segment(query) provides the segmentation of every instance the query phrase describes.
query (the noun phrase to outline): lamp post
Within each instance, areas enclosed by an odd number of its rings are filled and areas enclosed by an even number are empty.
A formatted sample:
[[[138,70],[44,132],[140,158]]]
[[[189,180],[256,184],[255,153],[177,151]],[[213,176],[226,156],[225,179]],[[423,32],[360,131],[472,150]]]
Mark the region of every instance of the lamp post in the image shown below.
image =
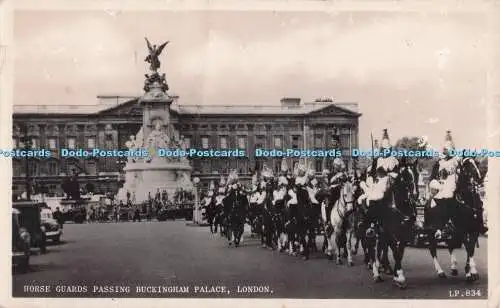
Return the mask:
[[[30,171],[30,158],[26,157],[24,161],[25,163],[25,180],[26,198],[27,200],[31,200],[31,194]],[[23,143],[23,149],[26,150],[30,150],[32,146],[31,141],[28,135],[28,129],[27,124],[23,125],[23,138],[22,136],[21,140]]]
[[[197,177],[196,176],[193,180],[195,191],[195,202],[193,212],[193,223],[198,224],[200,223],[199,214],[200,213],[199,206],[200,201],[199,203],[198,185],[200,181],[201,180]]]

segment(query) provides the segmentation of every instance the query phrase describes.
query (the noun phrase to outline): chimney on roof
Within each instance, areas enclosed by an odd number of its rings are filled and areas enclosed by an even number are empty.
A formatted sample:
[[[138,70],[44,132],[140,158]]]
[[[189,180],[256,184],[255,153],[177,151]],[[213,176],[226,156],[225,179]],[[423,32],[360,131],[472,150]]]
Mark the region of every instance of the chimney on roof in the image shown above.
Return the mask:
[[[301,99],[299,98],[293,98],[285,97],[280,100],[281,104],[282,107],[286,107],[290,108],[299,107],[300,105]]]
[[[327,97],[319,97],[321,98],[316,98],[315,101],[317,103],[332,103],[334,102],[333,98]]]

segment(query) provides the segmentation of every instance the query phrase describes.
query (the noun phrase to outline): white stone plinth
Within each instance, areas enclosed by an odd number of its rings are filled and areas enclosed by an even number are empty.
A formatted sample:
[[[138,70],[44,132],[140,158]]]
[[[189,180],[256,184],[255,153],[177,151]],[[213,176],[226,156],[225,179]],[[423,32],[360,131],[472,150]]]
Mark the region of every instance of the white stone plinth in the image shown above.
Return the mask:
[[[190,180],[192,168],[187,161],[172,161],[168,162],[163,160],[158,162],[154,161],[150,163],[144,162],[128,162],[124,169],[126,176],[124,186],[118,193],[117,199],[125,202],[127,191],[129,191],[133,200],[135,194],[135,203],[141,203],[148,200],[148,192],[154,198],[158,188],[161,192],[165,189],[171,198],[177,189],[181,188],[185,191],[192,191],[194,187]]]

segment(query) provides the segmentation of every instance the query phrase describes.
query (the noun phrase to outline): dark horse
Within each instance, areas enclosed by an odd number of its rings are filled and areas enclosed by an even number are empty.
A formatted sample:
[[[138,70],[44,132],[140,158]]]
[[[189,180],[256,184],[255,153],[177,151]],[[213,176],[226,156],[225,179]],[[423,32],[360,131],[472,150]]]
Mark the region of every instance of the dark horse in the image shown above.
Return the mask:
[[[460,249],[463,243],[466,250],[467,258],[465,268],[466,282],[473,282],[479,278],[474,258],[475,249],[482,227],[481,225],[482,221],[479,217],[482,213],[481,201],[476,188],[477,184],[482,178],[473,158],[465,158],[461,165],[461,171],[458,177],[457,182],[456,198],[446,199],[446,213],[445,221],[449,222],[446,227],[448,231],[446,238],[446,242],[451,258],[451,274],[454,276],[458,275],[457,264],[457,260],[453,253],[453,249]],[[438,226],[431,226],[429,229],[429,247],[431,255],[433,259],[435,268],[440,278],[445,278],[446,276],[438,261],[436,252],[437,246],[437,241],[434,235]],[[427,209],[427,215],[432,215],[432,209]]]
[[[224,204],[225,214],[227,221],[227,228],[226,232],[228,241],[230,246],[234,241],[235,248],[239,246],[244,229],[245,220],[246,216],[246,212],[249,206],[247,197],[242,189],[239,187],[237,188],[233,188],[229,194],[224,200]]]
[[[213,233],[217,233],[217,224],[215,224],[216,208],[216,201],[214,196],[209,197],[211,198],[204,198],[203,201],[205,202],[204,206],[206,211],[206,215],[207,221],[210,227],[210,232]]]
[[[370,205],[368,211],[367,216],[370,221],[375,224],[374,228],[369,227],[365,234],[367,247],[369,258],[372,263],[373,278],[377,282],[382,280],[379,270],[382,261],[387,268],[389,266],[387,248],[391,248],[395,264],[391,272],[395,273],[393,279],[397,286],[401,288],[406,288],[406,279],[403,272],[402,265],[402,261],[407,243],[410,241],[413,231],[412,204],[409,191],[413,193],[416,183],[416,177],[412,169],[407,167],[401,167],[395,180],[388,176],[383,193],[383,199],[376,201],[370,201]],[[396,207],[392,207],[393,196],[394,198]]]
[[[395,207],[404,215],[404,224],[410,228],[414,229],[416,218],[416,208],[419,196],[418,185],[418,177],[417,166],[418,162],[416,159],[413,163],[409,163],[406,159],[402,159],[400,168],[399,168],[397,177],[393,180],[392,189]],[[377,252],[381,261],[382,269],[388,274],[393,274],[388,257],[388,250],[389,244],[385,235],[383,232],[380,236],[380,244]],[[414,233],[411,233],[407,243],[407,245]]]

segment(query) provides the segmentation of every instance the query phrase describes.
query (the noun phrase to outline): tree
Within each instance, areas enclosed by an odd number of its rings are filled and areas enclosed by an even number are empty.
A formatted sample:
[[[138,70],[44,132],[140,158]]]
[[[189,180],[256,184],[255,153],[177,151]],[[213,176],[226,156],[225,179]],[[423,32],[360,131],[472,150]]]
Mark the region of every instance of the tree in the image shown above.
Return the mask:
[[[395,145],[395,149],[416,150],[422,150],[420,151],[426,150],[427,143],[422,144],[421,138],[413,136],[414,137],[405,136],[398,140]],[[437,157],[418,157],[418,165],[419,171],[426,170],[430,173],[435,163],[438,159]]]
[[[422,150],[422,149],[419,143],[420,138],[418,137],[403,137],[396,142],[395,147],[397,149],[416,150]]]

